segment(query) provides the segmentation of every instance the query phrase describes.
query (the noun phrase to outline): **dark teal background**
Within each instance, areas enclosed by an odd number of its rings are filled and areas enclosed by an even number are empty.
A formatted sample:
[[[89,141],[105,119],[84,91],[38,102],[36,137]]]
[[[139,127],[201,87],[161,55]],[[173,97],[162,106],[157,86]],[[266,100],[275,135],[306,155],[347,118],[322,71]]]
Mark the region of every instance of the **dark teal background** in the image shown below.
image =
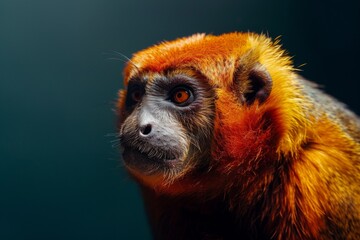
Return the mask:
[[[158,0],[154,1],[86,0],[0,0],[0,240],[83,239],[150,239],[149,231],[136,185],[128,178],[122,166],[118,149],[112,147],[113,137],[106,136],[115,132],[115,118],[112,110],[117,91],[122,85],[122,61],[107,59],[115,57],[112,51],[118,51],[130,57],[132,53],[163,40],[168,40],[198,32],[218,34],[231,31],[251,31],[268,33],[272,37],[282,35],[282,44],[294,58],[296,66],[306,63],[301,69],[304,76],[325,86],[326,90],[348,104],[353,109],[359,113],[359,34],[360,10],[355,1],[320,1],[256,0],[248,1],[192,0],[174,1]]]

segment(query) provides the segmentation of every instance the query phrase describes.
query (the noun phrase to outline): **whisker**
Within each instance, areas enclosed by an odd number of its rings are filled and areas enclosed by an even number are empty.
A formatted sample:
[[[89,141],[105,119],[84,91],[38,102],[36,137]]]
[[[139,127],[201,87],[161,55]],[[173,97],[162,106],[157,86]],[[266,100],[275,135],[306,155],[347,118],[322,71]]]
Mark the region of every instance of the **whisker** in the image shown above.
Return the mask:
[[[134,66],[138,73],[139,71],[140,73],[140,70],[138,66],[128,57],[122,53],[114,50],[112,50],[112,53],[103,53],[106,54],[117,54],[115,55],[120,56],[124,59],[116,58],[117,57],[109,58],[107,59],[109,60],[119,60],[124,62],[125,63],[129,63],[133,66]]]
[[[115,143],[120,141],[120,139],[113,139],[115,140],[111,140],[110,143]]]
[[[112,57],[106,58],[108,60],[116,60],[121,61],[125,63],[128,62],[126,60],[118,58]]]

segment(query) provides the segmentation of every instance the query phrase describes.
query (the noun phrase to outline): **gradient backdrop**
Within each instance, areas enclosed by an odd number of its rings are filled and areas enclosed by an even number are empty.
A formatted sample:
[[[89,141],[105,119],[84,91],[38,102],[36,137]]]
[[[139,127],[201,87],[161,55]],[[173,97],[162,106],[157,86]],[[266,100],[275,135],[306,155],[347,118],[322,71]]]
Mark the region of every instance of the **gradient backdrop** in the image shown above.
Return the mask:
[[[263,32],[272,37],[282,36],[282,44],[294,58],[296,66],[307,64],[301,67],[304,76],[325,86],[326,90],[349,105],[355,112],[360,113],[359,97],[359,32],[360,10],[355,1],[319,1],[257,0],[241,1],[199,0],[168,1],[112,0],[0,0],[0,240],[113,239],[149,239],[150,235],[137,186],[129,180],[121,164],[118,149],[112,147],[113,137],[107,135],[115,132],[115,118],[112,110],[118,89],[122,87],[122,61],[107,58],[118,58],[113,51],[118,51],[130,57],[132,53],[163,40],[168,40],[198,32],[218,34],[231,31],[248,31]]]

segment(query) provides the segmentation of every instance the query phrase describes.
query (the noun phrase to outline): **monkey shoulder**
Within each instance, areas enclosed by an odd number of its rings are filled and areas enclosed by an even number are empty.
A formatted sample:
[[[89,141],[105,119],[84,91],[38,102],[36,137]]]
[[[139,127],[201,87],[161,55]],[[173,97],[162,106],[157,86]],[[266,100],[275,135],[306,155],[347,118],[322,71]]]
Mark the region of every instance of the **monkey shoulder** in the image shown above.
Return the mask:
[[[319,85],[307,80],[300,76],[298,76],[297,81],[300,86],[301,92],[307,101],[311,102],[310,107],[304,111],[309,115],[307,116],[312,116],[315,121],[321,119],[321,117],[325,117],[332,121],[336,125],[353,140],[358,143],[360,143],[360,118],[355,113],[348,109],[346,105],[335,98],[329,95],[322,90]]]

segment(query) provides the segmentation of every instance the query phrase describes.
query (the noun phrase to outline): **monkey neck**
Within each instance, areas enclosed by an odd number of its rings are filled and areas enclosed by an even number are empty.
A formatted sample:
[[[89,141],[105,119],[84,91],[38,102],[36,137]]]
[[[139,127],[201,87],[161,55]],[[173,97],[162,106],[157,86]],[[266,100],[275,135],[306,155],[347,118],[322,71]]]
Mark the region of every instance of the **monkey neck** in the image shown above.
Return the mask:
[[[239,227],[236,216],[233,212],[229,211],[228,205],[223,196],[219,196],[209,199],[199,195],[187,195],[175,196],[157,192],[146,187],[142,187],[142,192],[144,199],[145,206],[154,235],[156,239],[232,239],[234,238],[239,239],[245,236],[246,231]]]
[[[304,159],[290,159],[283,157],[279,159],[260,159],[267,164],[259,165],[262,169],[257,169],[257,173],[251,172],[234,171],[230,174],[225,175],[216,171],[209,171],[206,178],[202,176],[197,179],[187,179],[187,182],[177,183],[179,186],[168,186],[174,191],[170,193],[161,189],[156,190],[146,187],[142,187],[146,207],[155,228],[161,228],[160,223],[167,225],[167,219],[182,219],[187,223],[194,221],[193,225],[185,224],[187,226],[195,226],[206,229],[219,225],[221,232],[231,231],[231,229],[238,229],[238,232],[230,234],[246,234],[264,236],[268,238],[275,235],[279,239],[291,239],[294,235],[301,239],[317,238],[324,224],[321,216],[324,210],[321,205],[326,203],[326,187],[322,180],[310,174],[317,171],[317,166]],[[177,189],[181,186],[188,191],[181,192]],[[275,161],[277,164],[268,164]],[[301,176],[305,173],[310,175]]]

